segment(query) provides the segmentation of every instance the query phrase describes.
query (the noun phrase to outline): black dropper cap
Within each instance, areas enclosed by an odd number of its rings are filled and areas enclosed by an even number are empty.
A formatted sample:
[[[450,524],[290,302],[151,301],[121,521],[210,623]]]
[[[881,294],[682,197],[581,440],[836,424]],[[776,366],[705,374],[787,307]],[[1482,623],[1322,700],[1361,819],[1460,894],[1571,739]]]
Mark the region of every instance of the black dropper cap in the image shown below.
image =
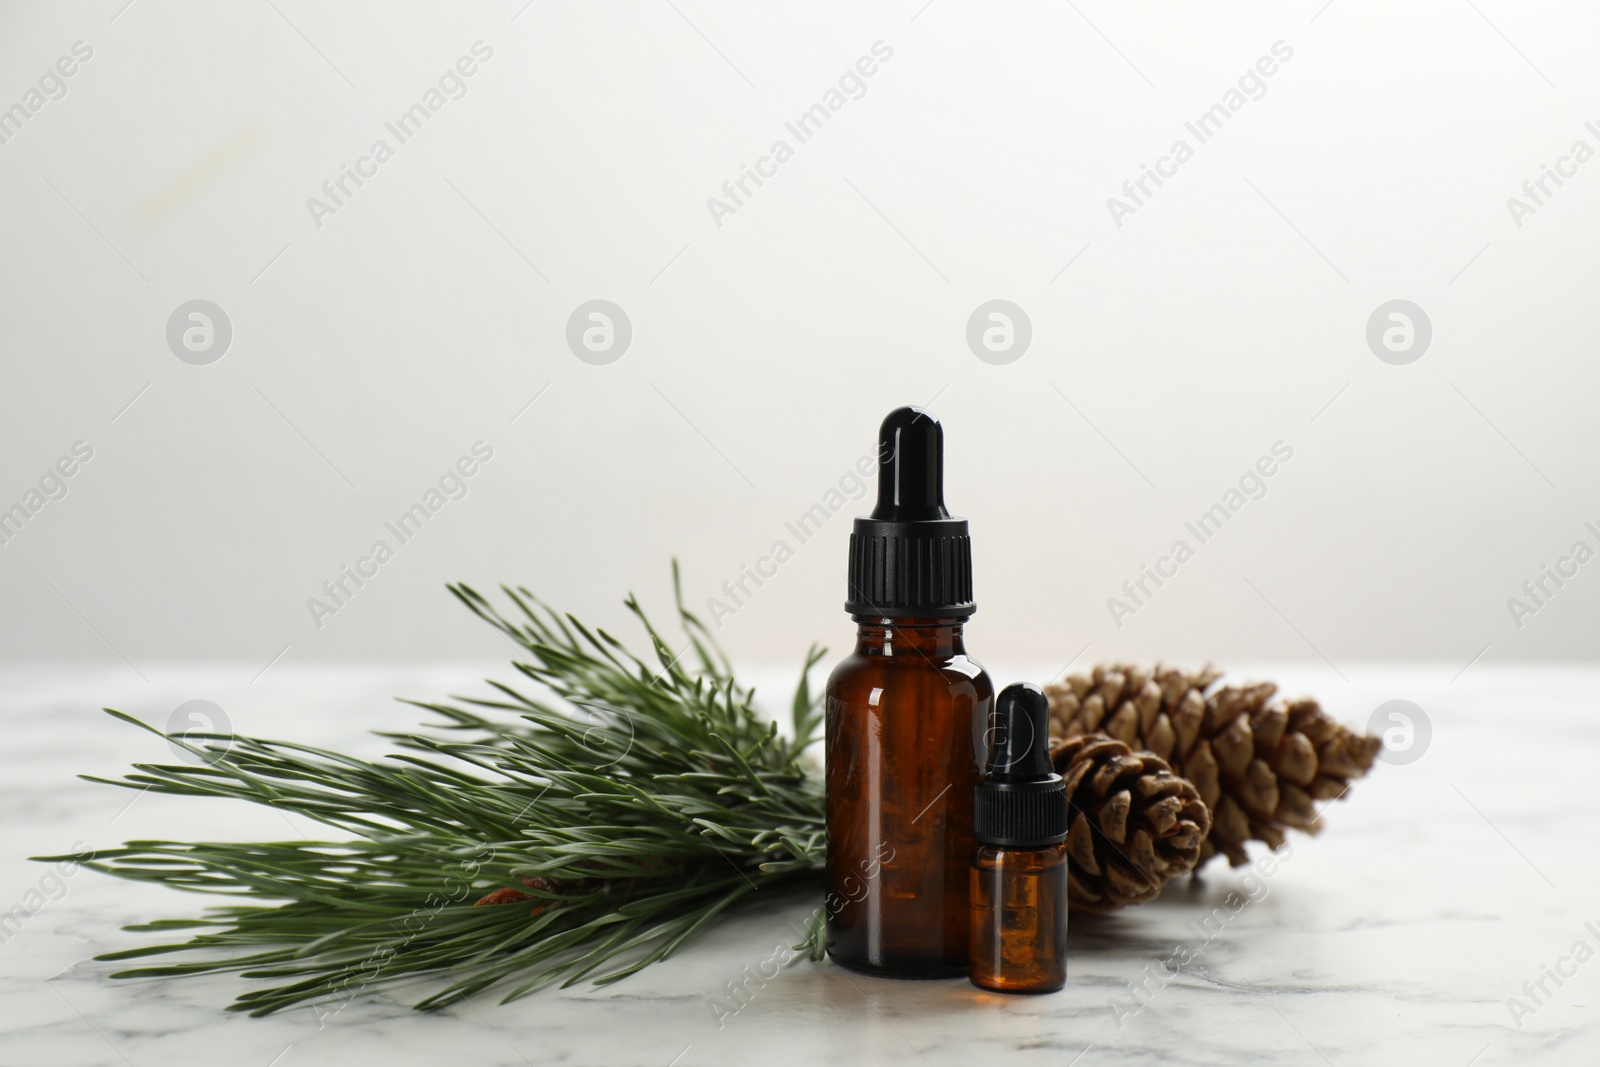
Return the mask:
[[[1049,752],[1049,715],[1047,698],[1039,687],[1030,683],[1016,683],[1005,688],[996,700],[987,737],[988,747],[983,775],[975,791],[974,833],[978,843],[1011,848],[1044,848],[1064,841],[1068,831],[1068,806],[1063,778],[1054,771]]]
[[[943,428],[934,414],[907,405],[890,412],[879,429],[878,501],[870,517],[856,519],[850,541],[847,611],[859,618],[964,618],[973,614],[970,541],[966,519],[952,517],[943,502]]]

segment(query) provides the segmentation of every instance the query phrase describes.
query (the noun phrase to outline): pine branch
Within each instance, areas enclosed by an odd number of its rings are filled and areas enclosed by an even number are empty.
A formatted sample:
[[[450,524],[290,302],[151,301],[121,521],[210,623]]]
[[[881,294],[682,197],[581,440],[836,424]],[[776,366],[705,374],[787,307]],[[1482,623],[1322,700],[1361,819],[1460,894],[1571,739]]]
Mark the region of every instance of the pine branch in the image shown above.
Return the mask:
[[[78,863],[113,876],[245,900],[208,909],[201,918],[154,921],[126,928],[136,932],[193,931],[186,940],[108,953],[102,961],[181,955],[183,961],[119,971],[112,977],[143,978],[230,972],[275,983],[243,993],[229,1009],[261,1015],[310,1000],[329,1015],[365,988],[428,976],[445,985],[415,1005],[431,1010],[503,983],[507,1001],[557,982],[613,982],[666,957],[728,909],[753,899],[818,888],[826,844],[821,786],[805,755],[821,728],[822,712],[807,680],[823,650],[808,652],[791,707],[792,739],[762,718],[709,630],[685,607],[674,562],[674,588],[685,644],[675,653],[631,595],[625,604],[644,627],[652,659],[637,658],[620,640],[549,608],[524,588],[501,587],[515,611],[506,616],[466,584],[449,587],[458,600],[528,654],[514,668],[554,699],[491,681],[498,698],[413,703],[443,720],[414,732],[385,734],[397,748],[375,762],[289,741],[226,735],[169,735],[111,708],[107,714],[161,736],[203,759],[199,765],[140,763],[122,778],[88,780],[176,795],[227,797],[299,814],[346,835],[338,840],[239,843],[148,840],[40,860]],[[807,943],[819,959],[821,927],[814,922]]]

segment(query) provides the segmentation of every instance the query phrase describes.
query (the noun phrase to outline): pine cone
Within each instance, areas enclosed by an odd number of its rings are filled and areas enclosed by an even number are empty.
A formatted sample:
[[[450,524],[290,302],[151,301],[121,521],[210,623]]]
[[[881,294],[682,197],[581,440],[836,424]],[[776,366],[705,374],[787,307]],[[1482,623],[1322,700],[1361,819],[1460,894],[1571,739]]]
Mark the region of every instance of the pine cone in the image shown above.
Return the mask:
[[[1353,732],[1330,718],[1313,699],[1277,699],[1273,683],[1222,686],[1206,693],[1223,672],[1209,664],[1198,673],[1165,666],[1101,665],[1088,676],[1073,675],[1046,689],[1052,708],[1052,735],[1068,738],[1098,731],[1170,760],[1173,770],[1194,784],[1213,817],[1197,868],[1221,852],[1234,867],[1249,862],[1243,842],[1254,838],[1276,849],[1290,827],[1315,834],[1322,828],[1312,801],[1339,799],[1371,767],[1381,747],[1381,739]]]
[[[496,906],[513,903],[519,903],[534,899],[533,895],[510,887],[501,887],[488,892],[475,902],[473,906]],[[531,888],[540,893],[559,893],[568,887],[562,883],[553,879],[535,876],[518,879],[522,884]],[[546,905],[541,904],[534,907],[530,914],[537,915],[545,910]]]
[[[1066,784],[1069,805],[1068,870],[1069,907],[1074,910],[1103,914],[1157,897],[1166,881],[1190,872],[1199,860],[1201,846],[1211,827],[1211,816],[1194,785],[1173,773],[1167,762],[1147,752],[1134,753],[1127,744],[1097,733],[1052,743],[1052,757]]]

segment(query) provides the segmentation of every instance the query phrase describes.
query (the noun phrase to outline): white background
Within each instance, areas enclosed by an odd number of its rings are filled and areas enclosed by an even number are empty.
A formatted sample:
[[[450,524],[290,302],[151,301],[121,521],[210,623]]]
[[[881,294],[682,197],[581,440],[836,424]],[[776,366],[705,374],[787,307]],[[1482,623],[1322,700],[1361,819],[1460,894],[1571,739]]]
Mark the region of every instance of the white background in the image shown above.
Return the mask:
[[[1599,12],[1577,3],[1311,1],[1293,4],[926,4],[507,3],[455,5],[110,2],[0,7],[0,108],[16,103],[80,39],[94,54],[0,151],[0,507],[15,504],[78,439],[95,455],[0,553],[0,658],[104,660],[150,676],[172,659],[235,660],[246,678],[273,662],[496,657],[498,642],[445,594],[445,581],[517,582],[594,623],[620,626],[629,589],[666,616],[673,554],[697,609],[755,560],[865,452],[885,411],[930,400],[947,428],[947,500],[973,523],[978,610],[968,643],[979,658],[1020,663],[1127,657],[1314,660],[1343,675],[1363,660],[1429,660],[1448,678],[1472,662],[1592,658],[1600,631],[1600,562],[1590,563],[1519,629],[1506,602],[1600,520],[1594,413],[1600,161],[1591,161],[1518,228],[1505,202],[1600,122]],[[850,502],[719,630],[736,659],[795,662],[813,639],[842,648],[846,536],[865,500]],[[1279,439],[1295,456],[1144,608],[1115,625],[1106,604]],[[480,439],[495,458],[335,615],[315,624],[307,604]],[[1294,56],[1142,209],[1115,226],[1106,204],[1280,40]],[[314,223],[306,201],[356,159],[480,39],[494,56],[335,216]],[[894,57],[720,228],[705,202],[759,157],[878,40]],[[1017,302],[1032,319],[1032,347],[1007,367],[980,362],[964,340],[972,309],[995,297]],[[635,334],[620,362],[592,367],[565,346],[567,316],[594,297],[622,305]],[[1368,315],[1397,297],[1425,308],[1435,337],[1418,363],[1391,367],[1366,347]],[[168,315],[196,297],[226,309],[234,339],[220,362],[191,367],[167,349]]]

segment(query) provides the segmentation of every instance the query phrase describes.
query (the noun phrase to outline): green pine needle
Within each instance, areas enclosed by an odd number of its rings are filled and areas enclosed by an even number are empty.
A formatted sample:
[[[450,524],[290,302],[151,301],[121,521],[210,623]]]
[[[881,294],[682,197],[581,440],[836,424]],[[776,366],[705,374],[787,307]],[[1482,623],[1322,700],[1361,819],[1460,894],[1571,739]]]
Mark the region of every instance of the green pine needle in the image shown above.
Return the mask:
[[[113,978],[144,978],[231,972],[273,983],[242,994],[229,1009],[262,1015],[309,1000],[326,1016],[370,987],[425,976],[443,987],[414,1006],[432,1010],[498,985],[508,1001],[557,982],[614,982],[666,957],[732,906],[820,886],[826,838],[821,785],[804,754],[819,733],[823,713],[807,679],[824,652],[808,652],[792,705],[793,738],[762,719],[709,630],[685,607],[674,562],[676,608],[687,643],[674,652],[631,595],[625,604],[644,626],[653,656],[642,660],[611,635],[549,609],[524,588],[501,587],[515,609],[508,618],[467,585],[449,587],[460,601],[528,654],[515,669],[556,698],[549,701],[491,681],[498,698],[418,705],[445,720],[421,732],[385,734],[397,748],[376,762],[291,742],[232,735],[170,736],[114,709],[107,714],[159,735],[204,759],[200,764],[138,764],[121,779],[86,779],[169,794],[235,798],[300,814],[340,832],[341,840],[242,843],[147,841],[39,859],[75,862],[117,877],[245,900],[207,909],[201,918],[160,920],[125,928],[137,932],[197,931],[186,940],[104,954],[101,961],[185,954],[184,961],[117,971]],[[516,903],[475,906],[498,888],[527,895]],[[820,910],[804,946],[820,959]]]

